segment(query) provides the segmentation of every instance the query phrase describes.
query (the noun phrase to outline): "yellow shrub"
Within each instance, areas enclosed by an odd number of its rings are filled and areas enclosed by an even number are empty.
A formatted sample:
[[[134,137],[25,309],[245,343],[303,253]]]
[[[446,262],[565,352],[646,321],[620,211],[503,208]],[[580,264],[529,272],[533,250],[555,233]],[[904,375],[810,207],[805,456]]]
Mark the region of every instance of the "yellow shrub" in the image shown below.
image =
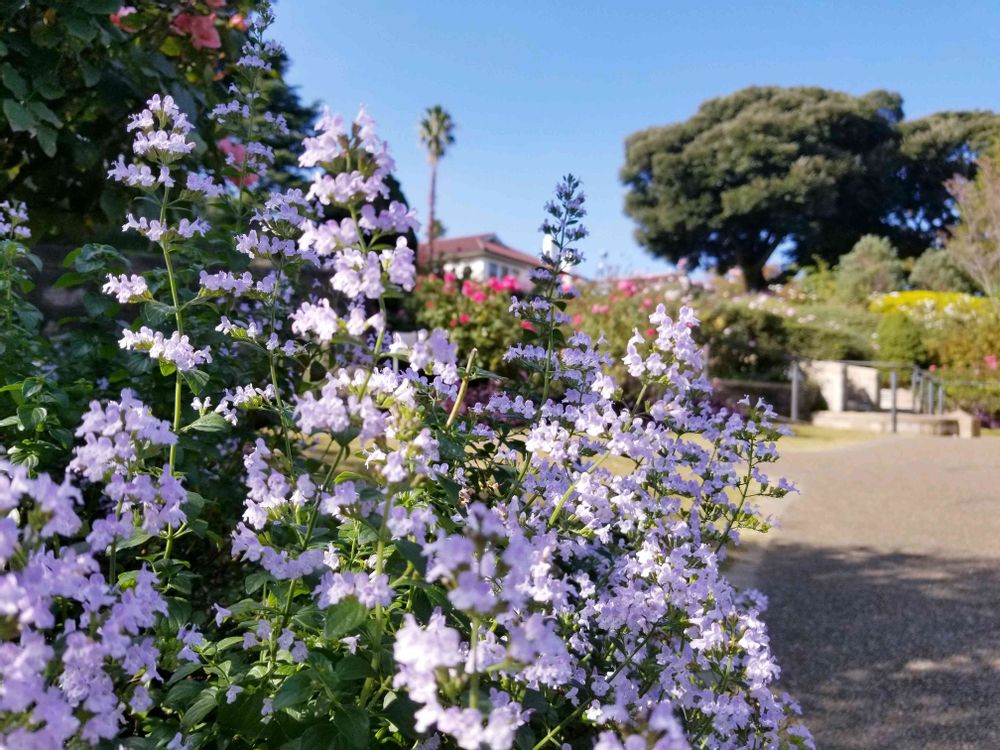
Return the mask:
[[[869,309],[873,312],[884,314],[902,313],[915,321],[931,328],[935,328],[947,321],[966,321],[976,319],[990,310],[990,302],[986,299],[959,292],[920,290],[891,292],[877,297],[870,304]]]

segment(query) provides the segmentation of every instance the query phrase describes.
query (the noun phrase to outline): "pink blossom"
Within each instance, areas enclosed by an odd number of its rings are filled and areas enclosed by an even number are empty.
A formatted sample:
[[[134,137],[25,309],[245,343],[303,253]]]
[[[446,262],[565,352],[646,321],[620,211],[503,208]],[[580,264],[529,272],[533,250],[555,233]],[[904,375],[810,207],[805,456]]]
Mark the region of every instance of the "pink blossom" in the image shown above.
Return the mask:
[[[637,293],[638,287],[634,281],[630,279],[622,279],[618,281],[617,289],[623,293],[626,297],[630,297]]]
[[[228,160],[232,165],[239,167],[244,164],[246,157],[246,148],[244,145],[234,141],[227,137],[217,141],[217,145],[220,150],[229,157]],[[246,174],[242,179],[242,186],[240,177],[236,176],[226,177],[230,182],[238,187],[251,187],[259,181],[259,176],[255,174]]]
[[[998,370],[998,356],[995,354],[989,354],[984,357],[984,362],[990,370]]]
[[[221,47],[221,39],[215,25],[216,16],[214,13],[207,15],[200,15],[189,13],[181,13],[174,19],[171,28],[177,33],[190,35],[192,45],[197,49],[216,49]]]
[[[133,6],[121,6],[116,12],[110,15],[110,20],[113,25],[128,33],[133,33],[137,30],[122,23],[122,19],[137,12],[136,8]]]

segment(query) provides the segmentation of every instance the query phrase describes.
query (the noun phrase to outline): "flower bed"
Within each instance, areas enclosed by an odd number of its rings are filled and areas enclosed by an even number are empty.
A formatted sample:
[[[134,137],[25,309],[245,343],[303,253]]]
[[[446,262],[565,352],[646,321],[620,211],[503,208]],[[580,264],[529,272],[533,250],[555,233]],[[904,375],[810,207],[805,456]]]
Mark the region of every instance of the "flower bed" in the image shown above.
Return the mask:
[[[741,530],[766,530],[754,499],[786,495],[791,486],[765,476],[778,434],[767,406],[743,404],[744,413],[713,410],[690,309],[670,318],[661,304],[650,311],[647,335],[630,340],[623,365],[638,394],[625,405],[608,356],[584,333],[571,331],[560,276],[579,260],[584,200],[573,177],[560,183],[543,229],[554,240],[534,296],[509,303],[522,324],[504,359],[519,375],[486,402],[460,413],[468,384],[480,371],[460,361],[446,330],[423,330],[406,342],[390,330],[387,304],[415,288],[414,253],[403,236],[417,225],[405,207],[384,201],[392,160],[367,113],[350,122],[328,112],[304,144],[299,164],[314,171],[310,190],[260,195],[248,177],[268,169],[267,128],[281,128],[254,84],[275,51],[257,23],[243,58],[244,86],[218,120],[256,136],[222,176],[189,170],[189,122],[169,96],[155,96],[129,123],[135,154],[111,171],[140,197],[125,222],[162,252],[163,269],[142,274],[108,273],[104,286],[113,319],[139,310],[119,334],[119,353],[129,365],[128,388],[91,401],[74,433],[72,453],[48,475],[6,458],[0,460],[0,744],[9,747],[118,746],[133,748],[597,747],[716,748],[813,747],[790,698],[771,691],[778,674],[761,617],[763,597],[735,591],[718,569]],[[50,428],[31,400],[60,385],[26,377],[4,389],[19,405],[7,424],[36,439]],[[206,220],[228,204],[245,223],[231,231]],[[322,269],[330,282],[316,289],[305,269]],[[110,249],[86,257],[115,259]]]

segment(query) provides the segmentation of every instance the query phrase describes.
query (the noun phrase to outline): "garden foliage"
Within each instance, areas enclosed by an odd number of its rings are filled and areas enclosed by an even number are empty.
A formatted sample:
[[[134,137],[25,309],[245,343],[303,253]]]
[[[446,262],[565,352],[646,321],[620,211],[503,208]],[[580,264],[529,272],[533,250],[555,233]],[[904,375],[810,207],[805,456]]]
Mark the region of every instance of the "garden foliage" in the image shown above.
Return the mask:
[[[258,0],[199,0],[180,3],[169,0],[43,0],[39,2],[3,4],[0,53],[0,190],[31,203],[33,225],[40,241],[92,239],[95,232],[117,222],[126,200],[120,188],[104,179],[105,163],[129,147],[126,134],[118,125],[141,105],[153,90],[171,95],[188,114],[205,112],[227,97],[223,77],[246,39],[246,17]],[[297,142],[314,115],[283,82],[281,72],[287,60],[275,60],[264,84],[291,127],[291,134],[276,145],[276,168],[270,175],[282,183],[292,178],[293,159],[286,148]],[[209,119],[197,120],[191,138],[199,158],[221,170],[228,147],[241,143],[239,134],[229,134],[226,141],[217,145]]]
[[[976,155],[996,133],[997,119],[992,112],[941,112],[913,121],[904,120],[901,96],[881,89],[857,96],[815,87],[753,86],[703,103],[688,121],[649,128],[629,136],[621,176],[628,189],[625,210],[637,223],[636,237],[651,253],[676,262],[741,269],[748,287],[757,292],[768,287],[763,270],[777,248],[800,264],[818,256],[832,263],[866,233],[889,237],[905,256],[916,255],[938,240],[938,233],[957,222],[944,182],[955,175],[974,176]]]
[[[896,250],[888,239],[872,235],[866,235],[859,240],[849,252],[842,257],[835,270],[835,288],[838,295],[845,302],[861,304],[866,302],[873,294],[883,294],[901,289],[905,281],[903,267]]]
[[[111,165],[110,176],[135,191],[124,225],[160,251],[162,267],[145,273],[109,272],[102,287],[125,316],[117,341],[134,370],[126,389],[102,383],[75,430],[71,455],[42,474],[12,453],[0,459],[0,742],[10,748],[97,746],[138,748],[593,747],[722,748],[813,747],[790,698],[772,691],[779,672],[769,648],[760,595],[736,592],[718,568],[741,529],[766,529],[754,499],[783,496],[791,487],[764,474],[777,434],[767,407],[747,404],[746,415],[710,409],[692,311],[650,310],[648,331],[628,341],[623,365],[639,387],[635,400],[621,403],[622,384],[608,374],[609,358],[586,334],[571,332],[560,275],[579,261],[584,199],[572,177],[560,184],[543,228],[554,244],[536,278],[537,293],[511,299],[510,310],[524,323],[504,360],[522,376],[464,413],[460,407],[475,369],[460,361],[446,331],[435,328],[405,339],[389,328],[388,305],[415,288],[414,253],[404,238],[417,224],[404,205],[386,200],[391,158],[364,110],[352,121],[326,112],[299,157],[313,179],[308,191],[260,192],[274,155],[264,140],[251,140],[223,175],[192,168],[192,124],[170,96],[156,95],[128,123],[133,153]],[[278,50],[256,26],[238,64],[243,74],[236,98],[213,113],[224,134],[251,122],[257,135],[284,129],[255,86]],[[206,220],[226,204],[246,223],[234,234]],[[90,261],[118,263],[116,252],[89,249]],[[20,434],[33,435],[32,415],[17,410]],[[23,400],[36,387],[28,377],[12,387]]]

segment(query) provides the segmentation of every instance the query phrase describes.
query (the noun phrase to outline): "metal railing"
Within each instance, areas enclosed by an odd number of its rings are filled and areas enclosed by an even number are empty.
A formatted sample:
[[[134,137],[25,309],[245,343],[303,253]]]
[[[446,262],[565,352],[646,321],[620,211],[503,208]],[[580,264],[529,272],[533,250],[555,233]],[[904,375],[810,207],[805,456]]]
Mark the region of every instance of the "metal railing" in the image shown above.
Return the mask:
[[[892,433],[898,432],[899,398],[899,373],[910,371],[911,412],[921,414],[944,414],[947,385],[969,385],[973,382],[946,381],[932,371],[909,363],[863,360],[827,360],[842,365],[842,390],[846,406],[848,375],[848,366],[854,366],[874,369],[880,372],[889,371],[890,404],[889,409]],[[799,421],[803,373],[799,363],[804,360],[793,357],[790,369],[791,390],[790,417],[793,422]],[[881,403],[881,386],[879,386],[878,395],[874,405],[876,411],[883,411]]]

